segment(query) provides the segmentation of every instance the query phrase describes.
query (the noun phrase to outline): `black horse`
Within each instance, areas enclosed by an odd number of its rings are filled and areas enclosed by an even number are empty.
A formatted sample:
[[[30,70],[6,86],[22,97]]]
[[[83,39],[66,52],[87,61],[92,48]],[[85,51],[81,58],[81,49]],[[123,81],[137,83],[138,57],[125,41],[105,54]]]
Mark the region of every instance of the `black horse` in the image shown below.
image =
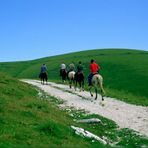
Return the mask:
[[[60,75],[62,79],[62,82],[65,82],[67,77],[67,71],[65,69],[61,69],[60,71]]]
[[[46,72],[44,73],[40,73],[39,77],[41,81],[41,85],[42,83],[44,86],[44,82],[45,80],[47,85],[48,76]]]
[[[84,91],[84,74],[81,72],[76,72],[75,77],[75,84],[77,88],[77,82],[79,84],[80,90],[80,91]]]

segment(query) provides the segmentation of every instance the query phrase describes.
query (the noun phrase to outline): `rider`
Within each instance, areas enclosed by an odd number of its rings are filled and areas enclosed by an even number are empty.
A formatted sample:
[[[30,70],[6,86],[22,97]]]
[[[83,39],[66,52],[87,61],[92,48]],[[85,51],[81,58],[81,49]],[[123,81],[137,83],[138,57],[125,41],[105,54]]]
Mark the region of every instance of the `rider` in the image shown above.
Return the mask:
[[[81,61],[79,61],[77,68],[77,73],[80,74],[78,73],[83,73],[83,66]]]
[[[47,69],[46,64],[43,64],[41,67],[40,77],[39,75],[40,79],[42,74],[47,74]]]
[[[47,73],[47,68],[45,64],[44,63],[41,67],[41,73]]]
[[[99,74],[100,67],[95,61],[94,59],[91,59],[90,64],[90,73],[88,77],[88,82],[90,87],[91,86],[91,82],[93,75],[97,74],[98,72]]]
[[[75,71],[75,66],[73,62],[69,65],[69,73],[71,71]]]
[[[63,62],[60,66],[60,77],[62,75],[62,71],[66,71],[66,66]]]
[[[67,79],[69,79],[68,74],[70,73],[68,72],[75,71],[75,66],[73,61],[70,65],[69,63],[67,74]]]
[[[84,77],[83,70],[84,68],[81,61],[80,60],[77,67],[77,71],[75,75],[75,79],[78,81],[82,81],[82,82],[84,86]]]

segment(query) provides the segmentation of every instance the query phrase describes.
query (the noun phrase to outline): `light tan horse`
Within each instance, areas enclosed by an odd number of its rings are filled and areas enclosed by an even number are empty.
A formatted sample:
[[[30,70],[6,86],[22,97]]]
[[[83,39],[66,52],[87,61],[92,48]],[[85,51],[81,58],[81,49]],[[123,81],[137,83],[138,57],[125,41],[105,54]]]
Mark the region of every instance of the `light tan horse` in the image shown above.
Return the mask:
[[[70,71],[68,74],[69,82],[69,86],[71,90],[72,86],[73,85],[76,91],[75,82],[75,71]]]
[[[89,90],[92,97],[93,97],[93,95],[91,91],[92,87],[96,88],[95,89],[96,97],[95,95],[95,100],[96,100],[98,96],[97,92],[98,93],[97,91],[99,87],[101,91],[102,102],[104,100],[103,95],[104,97],[105,93],[103,86],[103,77],[99,74],[95,74],[92,78],[91,83],[92,81],[92,86],[90,86]]]

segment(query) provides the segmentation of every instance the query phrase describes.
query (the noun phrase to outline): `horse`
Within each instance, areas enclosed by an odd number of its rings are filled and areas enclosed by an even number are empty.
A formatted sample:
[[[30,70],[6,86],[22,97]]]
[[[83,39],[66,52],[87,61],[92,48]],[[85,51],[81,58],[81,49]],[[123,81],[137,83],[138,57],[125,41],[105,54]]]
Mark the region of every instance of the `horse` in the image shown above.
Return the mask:
[[[65,69],[61,69],[60,71],[60,75],[62,79],[63,82],[67,81],[66,80],[67,75],[67,71]]]
[[[96,100],[98,96],[97,92],[98,94],[97,90],[99,86],[99,89],[100,87],[102,100],[103,102],[104,98],[105,91],[103,87],[103,78],[100,74],[97,74],[93,75],[91,82],[92,85],[90,86],[89,90],[92,97],[93,97],[93,95],[91,91],[92,87],[96,88],[95,89],[95,91],[96,97],[95,95],[95,100]]]
[[[69,84],[70,90],[72,87],[72,83],[76,91],[75,82],[75,71],[70,71],[68,74]]]
[[[40,73],[39,77],[41,81],[41,85],[42,83],[44,86],[44,82],[45,80],[47,85],[48,76],[46,72],[44,73]]]
[[[84,92],[84,74],[81,72],[77,72],[75,75],[75,89],[77,86],[77,82],[79,84],[80,90],[81,92],[83,90]]]

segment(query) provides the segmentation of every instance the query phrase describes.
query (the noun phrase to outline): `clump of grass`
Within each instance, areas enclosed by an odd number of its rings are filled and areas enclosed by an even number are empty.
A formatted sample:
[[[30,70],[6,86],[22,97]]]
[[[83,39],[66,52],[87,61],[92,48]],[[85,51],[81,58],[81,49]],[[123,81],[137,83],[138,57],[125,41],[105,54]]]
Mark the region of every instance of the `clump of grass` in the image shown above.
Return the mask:
[[[56,121],[48,120],[46,123],[42,124],[37,127],[39,131],[49,136],[53,137],[62,138],[66,136],[67,134],[68,136],[69,131],[70,131],[67,127],[55,122]],[[65,136],[62,131],[63,129],[67,131],[66,133],[65,131]]]

